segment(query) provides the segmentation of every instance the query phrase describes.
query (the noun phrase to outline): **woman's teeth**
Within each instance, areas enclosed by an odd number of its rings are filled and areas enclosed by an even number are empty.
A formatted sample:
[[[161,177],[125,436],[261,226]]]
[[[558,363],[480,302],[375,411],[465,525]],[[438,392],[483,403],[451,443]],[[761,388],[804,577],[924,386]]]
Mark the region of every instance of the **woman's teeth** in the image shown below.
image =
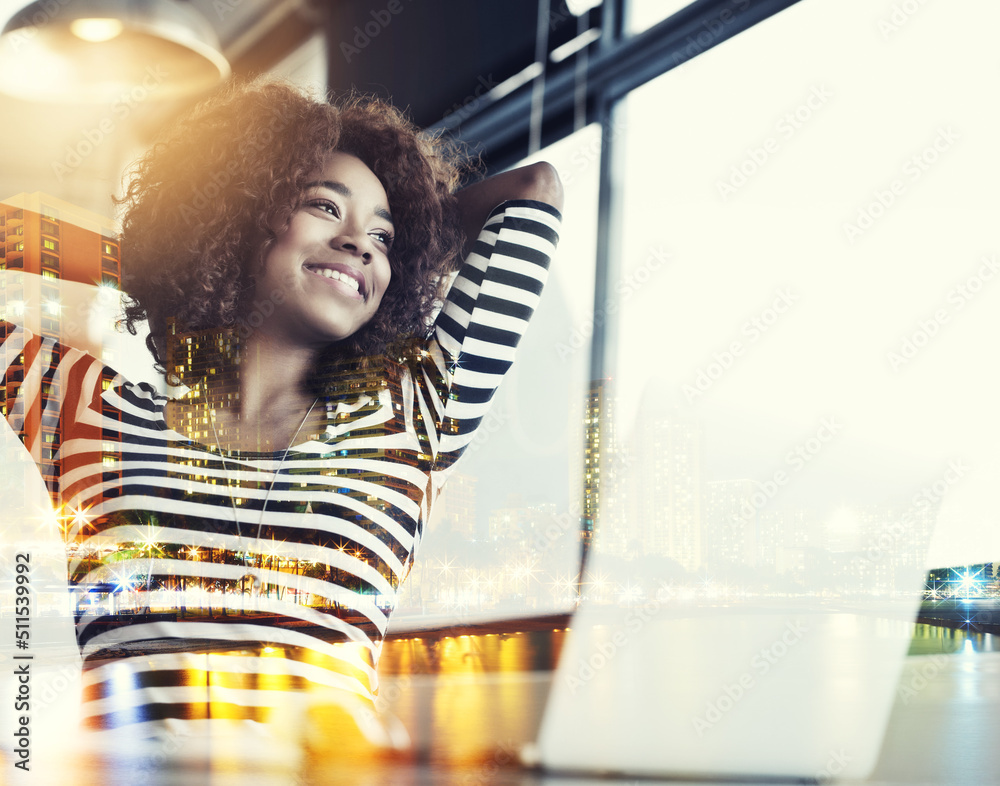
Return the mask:
[[[355,291],[359,291],[359,282],[351,276],[336,270],[326,268],[310,267],[309,270],[324,277],[338,280],[350,285]]]

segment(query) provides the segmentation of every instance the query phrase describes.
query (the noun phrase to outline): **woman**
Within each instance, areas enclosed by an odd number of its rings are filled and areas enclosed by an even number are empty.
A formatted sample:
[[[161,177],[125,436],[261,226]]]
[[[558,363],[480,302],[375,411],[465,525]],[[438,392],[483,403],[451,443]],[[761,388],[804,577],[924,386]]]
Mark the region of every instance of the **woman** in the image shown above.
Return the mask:
[[[273,723],[290,693],[320,693],[329,701],[370,707],[377,690],[375,666],[388,619],[444,477],[474,434],[537,301],[556,239],[562,190],[551,166],[538,164],[496,176],[454,193],[460,170],[446,145],[422,136],[395,110],[379,102],[354,99],[332,107],[279,82],[230,89],[180,122],[138,164],[124,198],[122,287],[130,297],[125,322],[130,331],[148,319],[148,345],[170,383],[185,383],[188,394],[167,399],[145,384],[133,385],[91,357],[8,326],[4,357],[22,356],[25,374],[56,380],[61,399],[46,404],[45,417],[60,417],[60,475],[49,487],[71,523],[67,531],[71,582],[113,588],[121,614],[83,613],[76,628],[84,662],[84,724],[93,730],[146,729]],[[6,379],[8,420],[28,445],[33,440],[30,391]],[[444,282],[464,250],[468,254],[440,310]]]

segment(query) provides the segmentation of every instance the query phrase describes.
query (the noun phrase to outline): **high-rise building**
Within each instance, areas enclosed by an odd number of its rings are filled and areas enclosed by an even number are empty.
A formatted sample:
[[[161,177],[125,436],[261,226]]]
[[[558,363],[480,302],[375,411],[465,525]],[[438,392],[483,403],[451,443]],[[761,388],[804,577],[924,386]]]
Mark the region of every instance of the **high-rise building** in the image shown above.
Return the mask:
[[[584,439],[582,501],[582,527],[585,549],[590,549],[593,538],[597,537],[597,548],[603,553],[629,558],[634,556],[638,537],[629,516],[628,503],[628,473],[633,468],[630,451],[616,437],[616,400],[612,379],[602,379],[592,382],[585,406],[583,422]]]
[[[504,507],[492,509],[489,514],[488,525],[488,539],[493,542],[504,542],[518,551],[524,548],[530,539],[532,524],[537,512],[527,504],[522,494],[518,492],[509,492],[506,497]]]
[[[90,305],[80,303],[68,309],[60,282],[118,288],[121,273],[117,232],[113,221],[37,191],[32,194],[19,194],[0,203],[0,319],[28,328],[35,334],[71,347],[76,344],[92,312]],[[61,440],[57,419],[45,414],[48,402],[59,395],[59,376],[51,373],[41,380],[39,392],[18,416],[24,418],[24,433],[39,434],[39,439],[26,447],[39,466],[51,493],[55,494],[55,479],[58,475]],[[23,381],[24,359],[16,358],[8,374],[8,385],[18,385]],[[55,368],[59,361],[59,350],[45,347],[41,359],[44,368]],[[8,416],[7,389],[0,389],[0,415]],[[110,387],[112,375],[105,371],[104,388]],[[7,337],[6,328],[0,325],[3,339]],[[102,360],[111,361],[113,357],[102,355]]]
[[[21,270],[38,275],[47,281],[60,279],[92,285],[106,285],[118,288],[121,274],[117,228],[111,220],[46,194],[38,192],[31,194],[20,194],[0,202],[0,260],[5,270]]]
[[[628,473],[630,480],[628,491],[632,525],[646,553],[672,558],[687,571],[696,571],[703,564],[702,497],[701,465],[702,461],[701,431],[695,416],[673,409],[663,411],[640,412],[641,428],[637,428],[634,438],[634,467]]]
[[[758,553],[757,515],[753,497],[757,489],[757,483],[749,479],[710,481],[705,486],[703,511],[704,529],[704,551],[706,563],[713,566],[738,565],[751,568],[756,566]]]
[[[613,441],[613,415],[611,411],[611,399],[610,380],[601,379],[592,381],[584,412],[584,457],[583,480],[582,521],[582,534],[585,550],[589,548],[594,536],[602,500],[602,467],[606,457],[606,453]]]
[[[458,472],[452,472],[443,490],[436,501],[429,524],[429,530],[443,530],[468,540],[481,539],[482,533],[477,532],[476,477]]]
[[[601,470],[602,476],[602,488],[598,548],[601,552],[628,559],[632,559],[645,553],[634,521],[630,518],[629,499],[629,473],[635,469],[635,463],[627,446],[613,442],[605,448]]]
[[[803,580],[808,571],[814,556],[822,550],[822,537],[821,526],[813,511],[800,508],[775,508],[767,506],[757,512],[758,530],[758,558],[763,565],[773,566],[775,573]]]

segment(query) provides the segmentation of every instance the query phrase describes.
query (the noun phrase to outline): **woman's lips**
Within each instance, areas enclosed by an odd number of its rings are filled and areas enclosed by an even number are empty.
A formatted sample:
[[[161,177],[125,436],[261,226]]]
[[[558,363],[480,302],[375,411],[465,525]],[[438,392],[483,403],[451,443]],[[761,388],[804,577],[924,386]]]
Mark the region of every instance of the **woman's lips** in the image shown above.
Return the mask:
[[[368,298],[364,279],[362,275],[348,266],[335,263],[327,264],[307,264],[303,267],[310,273],[326,279],[332,283],[339,285],[339,289],[352,296],[364,300]]]

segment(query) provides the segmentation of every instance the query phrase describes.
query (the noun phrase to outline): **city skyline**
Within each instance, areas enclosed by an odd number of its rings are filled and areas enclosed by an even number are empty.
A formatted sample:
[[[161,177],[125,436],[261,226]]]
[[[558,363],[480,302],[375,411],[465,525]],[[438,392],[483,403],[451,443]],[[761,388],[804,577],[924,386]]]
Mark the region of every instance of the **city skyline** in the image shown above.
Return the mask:
[[[718,464],[706,448],[705,427],[694,411],[673,407],[659,412],[646,401],[635,415],[645,424],[624,443],[618,438],[621,415],[611,379],[593,381],[582,408],[567,407],[568,429],[582,436],[582,466],[570,469],[567,487],[545,500],[509,491],[503,503],[482,504],[496,493],[480,494],[481,477],[454,471],[432,514],[427,533],[446,533],[449,539],[433,565],[415,570],[409,580],[422,605],[454,605],[459,597],[474,598],[483,608],[517,598],[539,605],[567,600],[579,547],[595,537],[598,551],[628,562],[645,557],[669,559],[667,574],[677,578],[718,575],[738,581],[769,573],[786,589],[821,571],[848,591],[894,591],[896,570],[918,564],[922,556],[910,547],[881,549],[876,538],[905,521],[926,536],[933,524],[934,506],[871,504],[803,507],[782,499],[778,473],[766,479],[718,476]],[[3,204],[3,268],[34,275],[6,280],[5,309],[38,301],[34,316],[41,333],[71,344],[80,327],[55,308],[47,315],[43,306],[57,294],[47,282],[57,279],[116,288],[121,273],[113,223],[41,193],[16,197]],[[36,446],[55,467],[59,445],[57,433],[50,444]],[[194,334],[181,338],[189,359],[200,354]],[[464,570],[473,592],[463,592],[456,579]],[[798,460],[790,453],[789,468],[814,456],[806,450]],[[579,508],[560,506],[560,497],[579,501]],[[205,438],[193,422],[183,431]],[[278,568],[298,572],[301,567],[290,563]],[[115,352],[110,347],[104,359],[113,363]],[[547,569],[555,553],[558,570]],[[875,559],[864,556],[874,548]]]

